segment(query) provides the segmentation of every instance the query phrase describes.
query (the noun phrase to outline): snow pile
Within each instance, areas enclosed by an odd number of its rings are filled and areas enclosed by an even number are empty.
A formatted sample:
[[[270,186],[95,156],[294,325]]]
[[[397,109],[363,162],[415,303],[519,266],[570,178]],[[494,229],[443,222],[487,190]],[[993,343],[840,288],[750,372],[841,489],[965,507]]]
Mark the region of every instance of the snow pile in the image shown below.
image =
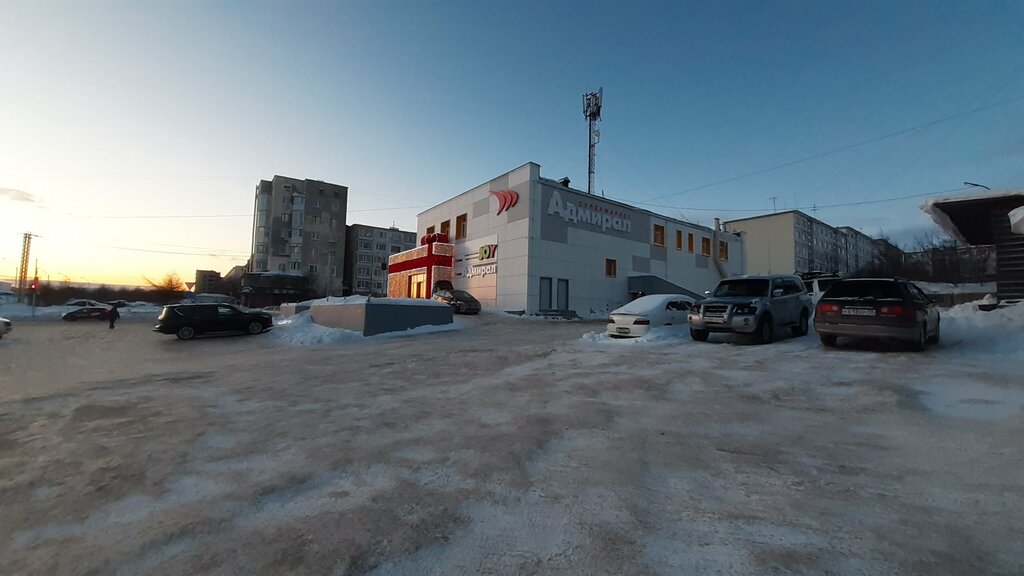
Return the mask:
[[[958,353],[997,355],[1009,358],[1018,369],[1024,359],[1024,304],[1020,304],[1003,307],[987,312],[978,310],[976,303],[966,303],[941,312],[941,339],[944,347]]]
[[[1009,212],[1008,216],[1009,216],[1011,231],[1017,234],[1024,234],[1024,205]]]
[[[996,292],[996,283],[964,283],[958,284],[954,283],[932,282],[916,282],[912,282],[927,294],[987,294]]]
[[[307,310],[277,322],[270,334],[275,339],[287,344],[299,346],[309,346],[335,344],[342,342],[363,338],[362,333],[338,328],[332,328],[315,324]]]
[[[393,332],[364,338],[362,332],[324,326],[314,323],[309,312],[305,311],[277,322],[270,334],[271,338],[289,345],[302,346],[315,346],[336,344],[354,340],[370,340],[404,336],[411,336],[457,330],[462,327],[457,323],[442,325],[426,325],[400,332]]]
[[[610,336],[605,332],[587,332],[580,338],[580,342],[589,343],[615,345],[631,345],[675,341],[682,339],[690,340],[688,326],[658,326],[650,329],[646,335],[638,337],[628,338],[614,338]]]
[[[12,320],[21,320],[33,318],[33,309],[31,305],[20,303],[11,303],[9,304],[0,304],[0,316]],[[64,313],[71,310],[77,309],[79,307],[57,306],[51,306],[49,307],[36,307],[34,317],[37,318],[49,319],[58,318]]]

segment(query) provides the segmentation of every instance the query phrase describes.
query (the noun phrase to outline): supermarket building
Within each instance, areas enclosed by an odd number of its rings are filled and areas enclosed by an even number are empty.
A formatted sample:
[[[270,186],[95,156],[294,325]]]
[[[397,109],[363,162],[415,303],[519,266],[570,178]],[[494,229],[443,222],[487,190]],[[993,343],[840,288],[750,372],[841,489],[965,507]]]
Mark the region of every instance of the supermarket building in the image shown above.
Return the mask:
[[[571,188],[567,179],[558,181],[542,178],[539,164],[528,163],[418,214],[417,237],[447,233],[453,246],[453,287],[470,292],[487,308],[531,314],[571,310],[582,316],[601,316],[642,294],[683,292],[696,296],[714,287],[721,278],[745,273],[743,235],[678,220]],[[396,285],[393,295],[414,296],[412,284],[406,291]]]

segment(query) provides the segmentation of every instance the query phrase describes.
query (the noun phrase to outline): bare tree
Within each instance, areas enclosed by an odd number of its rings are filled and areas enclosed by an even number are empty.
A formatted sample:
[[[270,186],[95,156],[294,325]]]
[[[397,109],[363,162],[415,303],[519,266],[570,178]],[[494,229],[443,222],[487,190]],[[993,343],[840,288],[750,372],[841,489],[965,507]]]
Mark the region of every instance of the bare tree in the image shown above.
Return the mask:
[[[145,277],[143,277],[146,282],[150,286],[155,297],[161,301],[168,303],[180,299],[181,294],[187,291],[187,288],[176,273],[171,272],[165,275],[161,281],[155,282]]]

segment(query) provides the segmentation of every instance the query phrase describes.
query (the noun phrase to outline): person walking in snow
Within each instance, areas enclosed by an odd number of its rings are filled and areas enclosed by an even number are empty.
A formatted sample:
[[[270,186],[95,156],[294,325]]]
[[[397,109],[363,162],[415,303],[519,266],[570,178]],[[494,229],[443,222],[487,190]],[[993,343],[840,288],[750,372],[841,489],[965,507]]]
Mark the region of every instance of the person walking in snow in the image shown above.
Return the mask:
[[[117,307],[115,306],[108,311],[109,327],[110,329],[114,329],[116,320],[120,318],[120,315]]]

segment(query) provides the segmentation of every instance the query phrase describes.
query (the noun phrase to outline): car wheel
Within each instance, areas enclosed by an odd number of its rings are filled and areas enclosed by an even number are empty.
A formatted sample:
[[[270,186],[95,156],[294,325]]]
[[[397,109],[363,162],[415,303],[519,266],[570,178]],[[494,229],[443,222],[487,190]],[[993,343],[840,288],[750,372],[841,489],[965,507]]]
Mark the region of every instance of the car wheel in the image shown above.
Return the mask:
[[[708,340],[710,332],[706,330],[695,329],[691,328],[690,331],[691,338],[696,341],[700,341],[703,342]]]
[[[824,347],[833,348],[837,346],[838,337],[834,335],[830,335],[821,334],[819,337],[821,342]]]
[[[261,333],[264,329],[262,323],[256,321],[252,321],[248,326],[248,333],[253,335]]]
[[[190,326],[182,326],[177,330],[176,335],[178,339],[185,340],[189,340],[193,338],[196,333],[194,328]]]
[[[912,343],[912,350],[920,352],[925,350],[928,341],[927,334],[927,324],[923,322],[918,331],[916,339]]]
[[[773,342],[773,329],[771,316],[766,316],[763,316],[757,327],[754,334],[755,340],[758,344],[767,344]]]
[[[807,311],[802,311],[801,314],[798,325],[793,327],[792,330],[794,337],[800,337],[804,336],[808,333],[809,327],[809,320]]]
[[[941,322],[940,320],[936,322],[935,328],[934,335],[928,337],[928,343],[933,344],[938,344],[940,340],[940,330]]]

